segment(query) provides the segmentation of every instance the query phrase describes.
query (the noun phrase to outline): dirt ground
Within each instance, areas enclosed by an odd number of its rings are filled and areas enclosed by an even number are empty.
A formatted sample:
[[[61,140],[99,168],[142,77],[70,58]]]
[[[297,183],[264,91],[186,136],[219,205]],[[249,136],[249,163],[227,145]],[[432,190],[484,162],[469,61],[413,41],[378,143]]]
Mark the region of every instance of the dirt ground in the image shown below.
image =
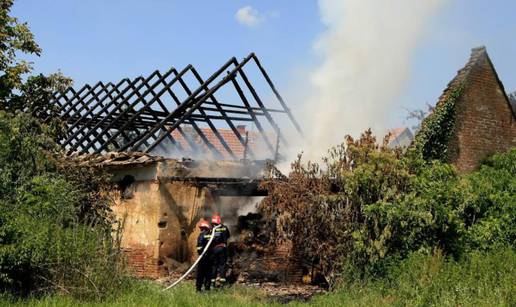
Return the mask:
[[[239,282],[236,284],[248,287],[256,288],[264,292],[267,298],[273,301],[286,304],[292,301],[300,301],[302,302],[307,301],[315,295],[326,292],[326,290],[318,286],[299,284],[289,284],[269,282]],[[166,278],[157,279],[156,282],[166,287],[178,279],[182,276],[178,273],[177,274],[173,274]],[[183,282],[194,282],[195,271]]]

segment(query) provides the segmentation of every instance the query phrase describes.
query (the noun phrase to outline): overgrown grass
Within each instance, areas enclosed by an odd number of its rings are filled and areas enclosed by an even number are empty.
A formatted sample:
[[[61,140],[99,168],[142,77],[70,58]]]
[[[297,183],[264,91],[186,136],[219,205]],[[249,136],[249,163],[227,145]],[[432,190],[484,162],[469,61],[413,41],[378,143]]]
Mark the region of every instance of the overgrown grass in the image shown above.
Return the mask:
[[[486,253],[474,252],[462,261],[447,260],[440,255],[429,256],[414,254],[393,269],[387,278],[342,285],[336,291],[318,296],[307,302],[291,302],[289,306],[495,306],[516,306],[516,252],[510,248],[494,252]],[[220,291],[215,291],[205,294],[196,293],[192,283],[188,282],[166,292],[161,291],[162,287],[150,282],[134,281],[121,293],[114,294],[102,301],[80,301],[67,296],[52,296],[41,299],[11,300],[7,297],[0,298],[0,305],[13,306],[191,306],[280,306],[280,304],[269,300],[260,289],[237,286]]]
[[[154,283],[145,281],[134,281],[125,290],[102,301],[103,302],[93,301],[87,302],[74,299],[68,296],[52,296],[41,299],[34,299],[13,301],[6,297],[0,301],[0,305],[17,306],[74,306],[78,305],[85,306],[223,306],[227,307],[236,306],[262,306],[267,303],[265,296],[259,289],[237,286],[218,291],[212,291],[209,293],[197,293],[192,282],[187,282],[167,291],[162,291],[162,287]]]
[[[388,278],[343,286],[335,292],[320,296],[311,301],[310,304],[316,306],[516,306],[516,254],[514,250],[508,249],[489,253],[473,252],[464,260],[458,262],[444,259],[441,255],[427,256],[414,254],[394,269]]]

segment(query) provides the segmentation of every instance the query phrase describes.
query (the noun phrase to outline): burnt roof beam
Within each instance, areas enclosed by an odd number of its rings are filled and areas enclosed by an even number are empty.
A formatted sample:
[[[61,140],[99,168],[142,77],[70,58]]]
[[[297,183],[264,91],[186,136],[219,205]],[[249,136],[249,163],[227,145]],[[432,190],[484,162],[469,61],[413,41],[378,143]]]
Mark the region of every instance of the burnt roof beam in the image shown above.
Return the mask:
[[[147,102],[143,101],[144,106],[136,112],[137,113],[129,119],[129,123],[131,121],[156,101],[157,97],[155,97]],[[161,79],[165,79],[173,73],[173,68],[167,72],[162,78],[151,85],[149,89],[146,90],[142,96],[143,97],[147,96],[150,92],[150,90],[156,88],[159,84]],[[167,83],[167,85],[156,95],[161,96],[166,89],[170,87],[177,82],[177,76]],[[135,140],[138,140],[140,135],[138,135],[138,138],[132,139],[134,140],[125,145],[120,148],[121,152],[122,151],[129,146],[133,144]],[[181,71],[179,75],[182,75],[188,71],[192,67],[189,64],[186,68]],[[135,105],[142,101],[142,99],[137,99],[130,105]],[[115,137],[118,135],[116,134],[105,142],[108,144]],[[143,144],[146,140],[141,141],[143,142],[139,142],[139,146],[135,148],[137,148]],[[162,141],[167,135],[162,135]],[[158,127],[157,131],[158,130],[162,127]],[[99,149],[102,150],[104,146]],[[118,116],[116,120],[118,120]],[[125,125],[128,123],[124,124]]]
[[[249,55],[238,67],[234,69],[218,83],[214,87],[207,91],[205,95],[200,99],[194,103],[194,98],[203,91],[204,87],[202,86],[195,91],[175,110],[162,121],[163,122],[175,116],[181,115],[177,122],[167,129],[169,132],[176,128],[182,122],[187,118],[209,97],[220,88],[228,82],[231,77],[235,75],[236,69],[241,67],[251,59]],[[233,57],[210,77],[204,84],[209,84],[222,74],[227,68],[229,68],[236,59]],[[154,133],[156,128],[151,129],[144,137],[130,149],[137,148],[142,141],[150,137]],[[156,146],[158,142],[162,141],[163,137],[159,137],[152,145],[144,151],[149,152]],[[237,130],[237,135],[240,136],[239,140],[240,140],[243,146],[244,144],[243,140]]]
[[[106,108],[114,104],[114,107],[109,113],[110,116],[120,109],[121,113],[116,116],[114,120],[115,121],[119,119],[124,116],[127,111],[122,109],[123,103],[117,103],[118,99],[122,98],[122,102],[124,101],[128,101],[135,95],[135,91],[131,91],[127,97],[123,97],[124,92],[120,95],[119,95],[112,101],[106,105]],[[154,71],[149,77],[144,80],[148,82],[153,79],[157,75],[158,71]],[[105,145],[109,144],[111,140],[120,134],[116,134],[111,138],[109,138]],[[144,85],[143,81],[137,88],[136,86],[136,91],[139,91]],[[132,106],[137,104],[139,100],[136,100],[136,103],[134,102],[130,104]],[[167,76],[171,74],[171,69],[165,75]],[[131,82],[131,86],[135,84],[136,82]],[[108,126],[113,124],[113,120]],[[156,86],[157,82],[152,85]],[[127,90],[128,91],[131,87],[128,87]],[[134,81],[139,81],[138,79]],[[95,129],[99,127],[94,127]],[[71,147],[74,149],[76,148]]]

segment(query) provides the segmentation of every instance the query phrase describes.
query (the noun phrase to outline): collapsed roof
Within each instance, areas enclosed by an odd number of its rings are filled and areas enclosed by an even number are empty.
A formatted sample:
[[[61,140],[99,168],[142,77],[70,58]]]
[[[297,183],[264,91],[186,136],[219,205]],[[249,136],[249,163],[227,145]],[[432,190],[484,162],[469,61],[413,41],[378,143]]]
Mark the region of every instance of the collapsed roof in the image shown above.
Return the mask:
[[[138,151],[146,153],[175,154],[186,156],[197,154],[207,155],[220,159],[224,158],[239,159],[247,157],[251,159],[263,158],[263,154],[256,153],[256,147],[247,146],[249,140],[239,127],[243,122],[255,126],[266,158],[277,157],[278,145],[286,146],[287,140],[278,123],[287,121],[298,135],[303,135],[300,127],[255,54],[252,53],[239,62],[234,56],[207,79],[203,79],[196,69],[190,64],[178,72],[174,67],[165,72],[155,71],[146,77],[141,76],[134,79],[125,78],[116,83],[97,82],[94,86],[87,84],[79,89],[71,87],[62,92],[56,92],[48,108],[37,110],[38,115],[48,120],[58,115],[68,126],[68,133],[58,141],[68,152],[93,153],[102,154],[110,151],[121,152],[133,152]],[[238,141],[245,149],[245,157],[238,156],[219,130],[230,130]],[[248,71],[253,68],[254,76],[263,81],[258,88],[252,83]],[[269,96],[262,96],[259,90],[270,90]]]

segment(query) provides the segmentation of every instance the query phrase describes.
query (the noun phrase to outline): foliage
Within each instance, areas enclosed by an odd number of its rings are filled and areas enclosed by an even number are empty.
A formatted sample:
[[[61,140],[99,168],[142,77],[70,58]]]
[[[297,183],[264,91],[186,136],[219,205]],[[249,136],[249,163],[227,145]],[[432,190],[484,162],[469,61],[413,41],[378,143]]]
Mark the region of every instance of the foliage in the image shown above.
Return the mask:
[[[15,18],[9,15],[14,0],[2,0],[0,3],[0,71],[2,74],[0,77],[0,106],[5,109],[8,105],[8,101],[15,95],[16,90],[20,90],[23,83],[22,76],[31,71],[31,66],[29,62],[17,59],[17,53],[21,53],[37,55],[41,54],[41,49],[34,40],[33,34],[30,31],[26,23],[21,23]]]
[[[162,291],[163,287],[156,283],[152,282],[135,280],[125,285],[124,290],[104,299],[101,304],[93,302],[75,299],[68,296],[49,296],[41,299],[18,300],[10,303],[14,306],[72,306],[76,305],[97,306],[178,306],[199,306],[214,307],[219,306],[223,307],[240,306],[281,306],[281,304],[268,301],[264,292],[259,289],[237,285],[233,287],[220,290],[211,291],[210,293],[202,294],[196,293],[195,288],[193,283],[187,281],[170,290]],[[9,302],[9,298],[4,298],[3,302]],[[2,299],[0,295],[0,304],[2,304]]]
[[[513,306],[516,302],[515,290],[516,280],[516,252],[512,249],[501,249],[488,252],[472,252],[464,260],[456,261],[447,259],[437,252],[432,255],[424,255],[420,253],[413,253],[397,267],[391,269],[385,278],[361,280],[346,284],[339,285],[335,291],[316,296],[306,302],[292,301],[288,306]],[[163,292],[162,287],[157,284],[144,281],[134,281],[127,284],[123,291],[115,293],[103,300],[101,304],[89,301],[75,299],[69,296],[54,295],[40,298],[19,299],[0,295],[0,304],[15,306],[136,306],[282,306],[285,305],[271,300],[258,288],[236,286],[207,294],[196,294],[193,282],[185,282],[173,289]]]
[[[0,198],[9,200],[13,200],[16,196],[16,188],[22,185],[33,177],[43,174],[44,172],[57,170],[57,162],[55,158],[58,151],[46,126],[41,125],[37,120],[26,114],[12,115],[0,110],[0,174],[1,178],[0,183]]]
[[[484,162],[480,169],[475,172],[465,176],[463,186],[464,200],[461,210],[463,220],[468,227],[466,235],[468,245],[470,249],[479,249],[484,250],[492,248],[494,246],[502,246],[509,245],[516,246],[516,175],[516,147],[505,154],[494,155]]]
[[[52,142],[52,136],[47,127],[29,115],[21,113],[15,115],[0,110],[0,288],[22,294],[55,291],[65,292],[77,297],[99,297],[122,282],[118,244],[111,238],[112,226],[109,210],[109,200],[105,198],[106,177],[94,168],[76,165],[73,161],[63,161],[58,147]]]
[[[411,154],[403,155],[400,151],[378,146],[375,137],[368,131],[357,141],[347,136],[346,143],[331,149],[322,166],[312,162],[303,164],[300,157],[292,165],[292,171],[286,180],[272,180],[265,185],[270,194],[259,206],[270,224],[271,235],[277,242],[292,241],[296,255],[314,265],[322,272],[330,284],[334,284],[340,275],[348,279],[369,276],[383,276],[388,268],[415,251],[428,254],[437,249],[441,250],[445,256],[459,257],[469,250],[478,248],[489,249],[498,246],[514,246],[515,213],[516,207],[514,188],[515,150],[503,155],[493,157],[479,172],[463,177],[458,175],[453,166],[437,161],[427,162]]]
[[[10,11],[13,4],[14,0],[2,0],[0,3],[0,110],[6,110],[12,112],[18,110],[22,110],[37,115],[41,115],[41,107],[47,105],[53,92],[58,89],[62,89],[71,85],[71,79],[67,78],[60,73],[52,74],[48,76],[39,75],[35,76],[31,76],[24,80],[24,75],[31,72],[32,68],[31,63],[25,60],[21,60],[17,57],[21,54],[40,56],[42,50],[35,41],[34,37],[26,23],[20,23],[17,18],[10,16]]]
[[[11,112],[19,111],[23,111],[32,115],[38,118],[46,119],[48,116],[47,123],[53,130],[53,133],[63,133],[65,128],[60,122],[56,114],[57,109],[53,109],[49,107],[49,101],[52,99],[55,92],[62,92],[68,87],[72,85],[72,80],[66,77],[60,72],[45,76],[41,74],[33,76],[29,76],[25,82],[20,87],[19,91],[9,99],[6,105],[6,109]]]
[[[436,159],[446,163],[452,154],[448,146],[455,127],[455,110],[456,100],[460,97],[462,90],[461,88],[457,88],[449,93],[446,99],[443,103],[436,106],[431,114],[424,119],[419,130],[416,135],[410,153],[419,155],[426,160],[432,160]]]
[[[470,252],[464,260],[456,261],[448,259],[437,253],[433,255],[425,255],[418,253],[411,254],[406,260],[400,262],[398,266],[390,270],[386,278],[362,280],[340,286],[336,291],[317,297],[309,303],[314,306],[514,306],[516,302],[515,290],[516,286],[516,252],[512,249],[501,249],[488,252]]]
[[[102,297],[122,282],[118,241],[112,239],[113,225],[105,190],[107,184],[106,175],[94,167],[79,165],[72,160],[65,159],[60,149],[53,141],[64,131],[63,126],[53,115],[52,110],[48,110],[48,104],[56,90],[64,90],[72,81],[59,73],[46,76],[41,75],[25,77],[31,70],[30,62],[17,59],[20,54],[40,56],[41,51],[27,25],[10,16],[10,10],[13,4],[13,0],[1,0],[0,5],[0,208],[0,290],[20,294],[32,294],[58,291],[78,297]]]

